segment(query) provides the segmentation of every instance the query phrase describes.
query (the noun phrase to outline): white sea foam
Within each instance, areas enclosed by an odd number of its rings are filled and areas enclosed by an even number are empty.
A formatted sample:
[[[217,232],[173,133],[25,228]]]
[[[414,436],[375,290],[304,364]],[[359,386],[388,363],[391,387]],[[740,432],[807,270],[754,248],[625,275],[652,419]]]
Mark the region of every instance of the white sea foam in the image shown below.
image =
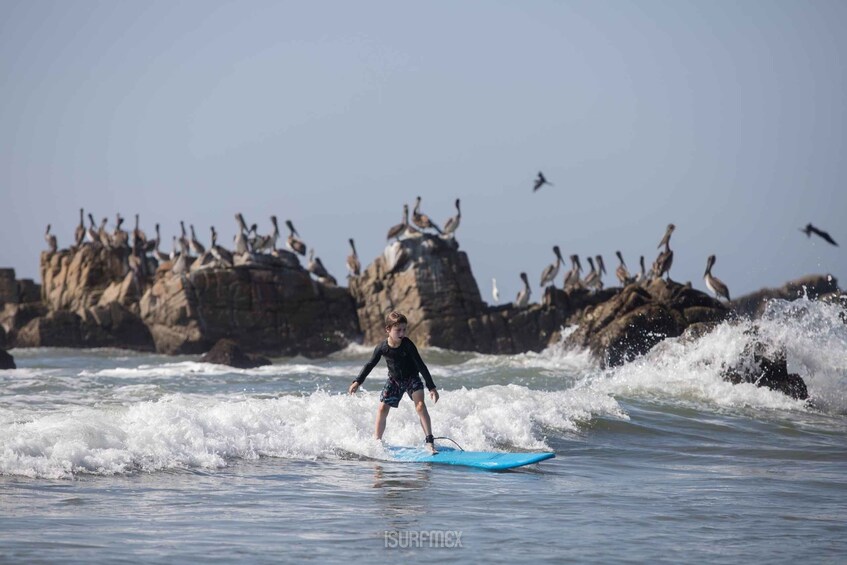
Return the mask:
[[[308,395],[261,399],[245,397],[225,399],[177,394],[152,402],[140,402],[125,406],[76,408],[22,417],[4,409],[0,429],[0,474],[50,478],[67,478],[80,474],[112,474],[186,468],[220,468],[235,460],[269,456],[299,459],[337,458],[352,455],[380,458],[385,456],[380,444],[371,439],[379,393],[368,392],[353,396],[318,391]],[[590,391],[541,392],[514,385],[446,392],[437,405],[429,405],[436,434],[450,436],[467,449],[496,449],[505,446],[526,449],[546,449],[543,429],[576,430],[581,423],[598,416],[627,418],[613,398]],[[422,432],[412,403],[405,399],[397,410],[391,410],[385,441],[395,444],[414,445],[422,442]]]
[[[647,355],[622,367],[608,371],[598,378],[590,378],[583,384],[599,392],[626,397],[656,397],[728,407],[752,407],[795,410],[808,410],[806,402],[794,400],[783,394],[750,384],[732,385],[721,378],[722,367],[734,365],[751,339],[749,333],[755,326],[758,330],[758,340],[773,350],[785,349],[790,371],[799,373],[805,382],[816,407],[831,413],[846,413],[845,391],[847,387],[847,328],[841,318],[843,310],[837,305],[805,300],[791,302],[772,300],[764,317],[756,322],[723,323],[709,334],[694,342],[684,342],[678,339],[666,340]]]

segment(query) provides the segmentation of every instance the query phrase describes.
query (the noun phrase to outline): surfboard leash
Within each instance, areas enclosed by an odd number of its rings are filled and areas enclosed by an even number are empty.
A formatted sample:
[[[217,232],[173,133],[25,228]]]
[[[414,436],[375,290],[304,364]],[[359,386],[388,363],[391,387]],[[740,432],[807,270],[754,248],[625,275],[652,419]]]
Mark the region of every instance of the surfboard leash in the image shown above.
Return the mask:
[[[459,444],[452,439],[448,437],[444,436],[440,436],[438,437],[433,438],[435,439],[452,441],[451,442],[462,451],[465,451]]]

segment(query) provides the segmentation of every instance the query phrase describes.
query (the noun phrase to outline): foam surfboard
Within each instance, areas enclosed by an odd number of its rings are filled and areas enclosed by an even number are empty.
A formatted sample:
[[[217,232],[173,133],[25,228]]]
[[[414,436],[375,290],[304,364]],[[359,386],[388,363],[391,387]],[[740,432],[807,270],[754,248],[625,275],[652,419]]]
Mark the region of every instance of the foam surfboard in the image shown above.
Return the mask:
[[[550,452],[509,453],[505,452],[480,452],[466,451],[445,447],[437,447],[438,453],[433,455],[426,449],[414,447],[388,446],[385,448],[395,461],[406,462],[419,462],[465,466],[489,470],[505,470],[532,464],[555,457],[555,453]]]

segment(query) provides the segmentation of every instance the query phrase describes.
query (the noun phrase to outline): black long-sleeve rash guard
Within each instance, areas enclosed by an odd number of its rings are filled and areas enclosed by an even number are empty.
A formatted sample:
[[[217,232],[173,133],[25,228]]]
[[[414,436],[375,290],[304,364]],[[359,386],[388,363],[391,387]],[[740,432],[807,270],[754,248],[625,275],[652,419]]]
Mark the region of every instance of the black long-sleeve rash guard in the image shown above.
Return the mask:
[[[404,337],[397,348],[390,347],[386,339],[375,348],[372,358],[363,367],[355,381],[361,385],[371,371],[377,364],[381,357],[385,357],[388,369],[389,378],[399,383],[406,379],[416,377],[419,373],[423,376],[427,389],[432,390],[436,388],[429,371],[419,354],[417,348],[409,338]]]

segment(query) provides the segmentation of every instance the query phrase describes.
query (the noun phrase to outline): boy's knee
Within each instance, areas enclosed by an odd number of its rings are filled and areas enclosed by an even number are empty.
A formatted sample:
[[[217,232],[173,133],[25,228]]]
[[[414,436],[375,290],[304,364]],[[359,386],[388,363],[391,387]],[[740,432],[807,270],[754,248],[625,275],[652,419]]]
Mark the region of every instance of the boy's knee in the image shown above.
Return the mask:
[[[418,412],[421,412],[426,411],[426,406],[424,401],[420,400],[415,403],[415,407]]]

